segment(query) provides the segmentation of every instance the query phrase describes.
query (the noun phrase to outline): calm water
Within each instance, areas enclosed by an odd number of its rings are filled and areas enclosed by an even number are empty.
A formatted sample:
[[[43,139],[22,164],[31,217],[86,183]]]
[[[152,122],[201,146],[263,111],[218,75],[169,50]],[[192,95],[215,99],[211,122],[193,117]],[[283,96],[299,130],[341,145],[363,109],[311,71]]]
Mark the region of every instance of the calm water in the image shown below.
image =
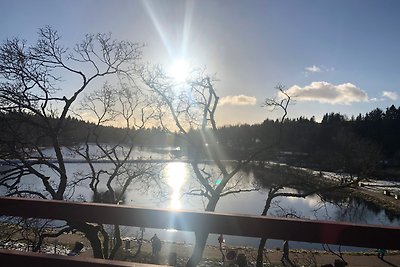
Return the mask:
[[[205,200],[197,196],[188,196],[183,193],[200,187],[194,178],[189,165],[182,162],[173,162],[161,167],[160,165],[154,166],[159,174],[162,182],[158,183],[150,183],[148,190],[143,192],[144,184],[133,184],[129,189],[125,198],[125,204],[149,208],[153,207],[201,211],[206,204]],[[399,220],[391,218],[382,210],[369,206],[362,201],[347,198],[345,206],[331,203],[322,203],[318,196],[314,195],[305,199],[293,198],[277,198],[270,210],[268,215],[276,215],[283,209],[290,210],[303,218],[325,220],[346,221],[369,224],[399,225]],[[266,198],[266,189],[259,191],[228,195],[220,200],[215,211],[226,213],[256,215],[261,214]],[[156,232],[163,240],[192,243],[195,237],[192,233],[167,230],[146,229],[145,238],[149,238]],[[92,200],[92,194],[88,186],[88,182],[83,182],[67,193],[73,199]],[[258,246],[258,239],[241,237],[225,236],[226,245],[237,245]],[[231,185],[239,181],[241,188],[252,188],[254,180],[253,173],[239,173]],[[80,177],[88,172],[88,166],[83,163],[68,163],[67,167],[70,174]],[[136,150],[133,158],[149,158],[156,159],[169,158],[168,154],[159,154],[141,150]],[[44,186],[34,177],[27,177],[22,186],[42,191]],[[291,248],[307,248],[320,249],[322,245],[296,242],[290,242]],[[138,229],[128,227],[122,231],[127,236],[135,236]],[[270,240],[266,245],[270,248],[281,247],[282,241]],[[101,163],[94,165],[99,169],[106,169],[112,166],[106,163]],[[210,235],[208,243],[217,245],[217,235]],[[55,175],[42,166],[41,170],[47,173],[50,178]],[[214,183],[218,178],[217,173],[210,178]],[[211,173],[214,172],[212,166],[206,166]],[[105,192],[105,177],[101,184]],[[352,248],[345,248],[345,250],[360,250]],[[78,158],[74,155],[70,155],[71,159]]]

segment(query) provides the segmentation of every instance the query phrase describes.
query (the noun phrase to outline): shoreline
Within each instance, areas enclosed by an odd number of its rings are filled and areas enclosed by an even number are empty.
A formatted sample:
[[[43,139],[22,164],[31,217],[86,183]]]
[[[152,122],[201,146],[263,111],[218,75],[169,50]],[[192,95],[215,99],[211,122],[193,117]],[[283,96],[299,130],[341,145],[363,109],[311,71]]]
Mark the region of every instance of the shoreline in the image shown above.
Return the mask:
[[[350,188],[351,192],[356,196],[359,197],[365,201],[377,206],[387,211],[394,217],[400,217],[400,200],[395,199],[394,196],[386,195],[383,194],[383,190],[380,192],[373,190],[368,189],[364,187],[359,187],[355,188]]]
[[[176,253],[177,259],[177,266],[184,266],[192,251],[194,245],[187,243],[181,243],[162,241],[162,247],[159,258],[155,259],[151,254],[151,241],[144,239],[140,256],[136,258],[126,258],[125,243],[124,241],[116,259],[145,263],[149,263],[168,264],[168,260],[170,253]],[[302,266],[319,266],[325,264],[333,264],[338,257],[327,251],[319,250],[290,249],[290,259],[296,264]],[[76,241],[84,243],[84,248],[78,257],[93,257],[90,245],[83,235],[75,233],[76,234],[66,234],[54,239],[48,239],[45,243],[50,249],[50,254],[54,248],[55,240],[57,240],[58,251],[63,251],[68,253],[68,248],[71,250]],[[370,251],[364,252],[343,252],[341,256],[350,264],[347,266],[387,266],[387,264],[377,258],[376,250],[372,249]],[[203,258],[199,266],[222,266],[222,256],[218,245],[207,245],[203,254]],[[245,254],[247,261],[251,264],[255,264],[257,253],[257,248],[244,246],[230,246],[224,245],[225,251],[232,250]],[[264,249],[264,256],[267,266],[281,266],[281,259],[282,253],[281,249]],[[386,259],[392,264],[396,266],[400,266],[400,251],[396,250],[387,251]],[[136,241],[131,241],[130,246],[129,255],[135,254],[137,247]],[[66,249],[60,249],[63,245]]]

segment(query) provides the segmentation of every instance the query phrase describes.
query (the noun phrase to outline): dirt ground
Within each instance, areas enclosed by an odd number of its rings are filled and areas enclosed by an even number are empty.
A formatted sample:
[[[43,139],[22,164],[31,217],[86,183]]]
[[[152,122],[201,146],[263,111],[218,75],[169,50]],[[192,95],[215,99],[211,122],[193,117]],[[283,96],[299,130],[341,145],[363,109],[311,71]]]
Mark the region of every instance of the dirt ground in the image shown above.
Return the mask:
[[[178,262],[178,266],[183,266],[187,259],[191,254],[193,247],[191,244],[180,244],[163,242],[162,249],[159,258],[155,259],[151,254],[151,244],[146,240],[144,240],[141,256],[137,259],[130,259],[129,256],[127,260],[150,263],[167,264],[170,253],[177,253]],[[400,251],[388,251],[383,260],[379,259],[375,251],[371,250],[370,252],[358,253],[344,253],[343,258],[349,264],[346,266],[368,266],[372,267],[389,266],[400,266]],[[338,257],[324,251],[290,250],[289,257],[294,266],[320,266],[326,264],[334,264],[335,259],[339,259]],[[85,238],[77,234],[69,234],[61,236],[57,240],[58,246],[65,246],[71,248],[76,241],[84,243],[85,248],[79,257],[92,257],[92,252],[89,244]],[[203,255],[203,260],[200,266],[222,266],[222,256],[218,246],[207,246]],[[292,266],[288,263],[284,264],[281,263],[282,252],[278,250],[269,250],[264,253],[266,260],[267,266]],[[235,250],[239,253],[245,254],[248,262],[254,265],[256,258],[256,249],[244,247],[225,248]],[[122,249],[119,258],[124,259],[128,255],[132,255],[136,252],[137,246],[136,241],[131,241],[131,250],[127,253]],[[54,240],[49,243],[54,244]]]

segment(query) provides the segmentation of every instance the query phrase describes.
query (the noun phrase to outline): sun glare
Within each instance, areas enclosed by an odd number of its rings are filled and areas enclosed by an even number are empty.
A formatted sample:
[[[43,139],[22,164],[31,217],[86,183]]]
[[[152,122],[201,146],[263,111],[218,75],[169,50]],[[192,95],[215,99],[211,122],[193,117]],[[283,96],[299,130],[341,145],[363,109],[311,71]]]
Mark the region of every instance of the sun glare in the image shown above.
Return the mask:
[[[172,64],[169,71],[170,76],[176,81],[179,82],[185,82],[189,76],[190,72],[190,68],[188,63],[185,60],[181,59],[177,59],[179,60],[175,60]]]
[[[187,173],[186,172],[186,167],[184,163],[180,162],[172,162],[174,163],[169,163],[167,167],[167,182],[170,187],[172,191],[169,208],[174,209],[180,209],[181,207],[180,196],[181,198],[181,188],[184,184]]]

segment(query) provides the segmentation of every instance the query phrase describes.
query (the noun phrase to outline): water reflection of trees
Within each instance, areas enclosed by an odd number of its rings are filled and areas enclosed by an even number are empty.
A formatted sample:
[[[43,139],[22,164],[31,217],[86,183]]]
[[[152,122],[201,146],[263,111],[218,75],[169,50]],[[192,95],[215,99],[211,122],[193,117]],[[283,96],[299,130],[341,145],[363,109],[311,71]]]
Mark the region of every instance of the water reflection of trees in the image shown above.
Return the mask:
[[[269,189],[273,187],[277,187],[281,189],[287,188],[294,189],[299,193],[304,193],[308,192],[313,191],[323,186],[322,181],[317,179],[316,175],[305,169],[295,168],[286,165],[258,163],[251,166],[251,170],[253,173],[256,182],[260,187],[265,189]]]
[[[369,223],[383,213],[391,223],[400,217],[374,203],[365,200],[360,197],[355,196],[346,188],[334,188],[331,183],[325,183],[322,176],[305,169],[295,168],[285,165],[269,164],[259,163],[248,167],[245,171],[249,173],[252,172],[258,186],[267,190],[273,187],[279,187],[282,189],[291,190],[299,194],[305,194],[308,192],[316,192],[306,197],[314,197],[317,195],[320,199],[320,206],[316,207],[314,211],[325,208],[328,218],[338,221],[344,221],[358,223]],[[292,214],[301,218],[299,211],[292,207],[282,207],[278,201],[271,202],[276,208],[274,215],[284,217]],[[333,204],[336,208],[331,214],[328,214],[327,204]]]
[[[361,200],[357,198],[351,198],[347,203],[346,205],[337,205],[338,209],[335,210],[335,214],[334,218],[339,221],[345,221],[357,223],[368,223],[371,213],[377,215],[380,211],[376,209],[372,210],[370,210],[366,204]]]
[[[327,178],[320,172],[319,174],[306,169],[292,167],[287,165],[264,163],[260,163],[252,165],[252,170],[257,184],[266,190],[266,198],[263,211],[261,216],[265,216],[273,205],[278,207],[277,211],[275,215],[282,217],[301,217],[295,206],[289,207],[284,207],[279,204],[279,199],[287,197],[306,198],[318,196],[322,205],[314,209],[315,214],[318,209],[324,208],[328,212],[327,204],[330,203],[336,206],[333,216],[327,216],[337,221],[347,221],[361,223],[368,223],[375,218],[380,218],[377,216],[382,210],[377,206],[367,202],[362,199],[351,196],[350,186],[353,186],[359,181],[350,179],[340,182],[331,180]],[[263,253],[267,238],[262,237],[258,248],[257,261],[256,266],[263,266]]]
[[[388,219],[391,224],[394,221],[399,219],[399,217],[392,213],[392,212],[381,207],[372,202],[366,201],[359,197],[354,196],[349,198],[347,205],[343,206],[339,205],[335,212],[335,220],[340,221],[345,221],[357,223],[371,223],[371,218],[372,219],[380,218],[383,215]],[[374,221],[372,223],[385,223],[382,221]]]

